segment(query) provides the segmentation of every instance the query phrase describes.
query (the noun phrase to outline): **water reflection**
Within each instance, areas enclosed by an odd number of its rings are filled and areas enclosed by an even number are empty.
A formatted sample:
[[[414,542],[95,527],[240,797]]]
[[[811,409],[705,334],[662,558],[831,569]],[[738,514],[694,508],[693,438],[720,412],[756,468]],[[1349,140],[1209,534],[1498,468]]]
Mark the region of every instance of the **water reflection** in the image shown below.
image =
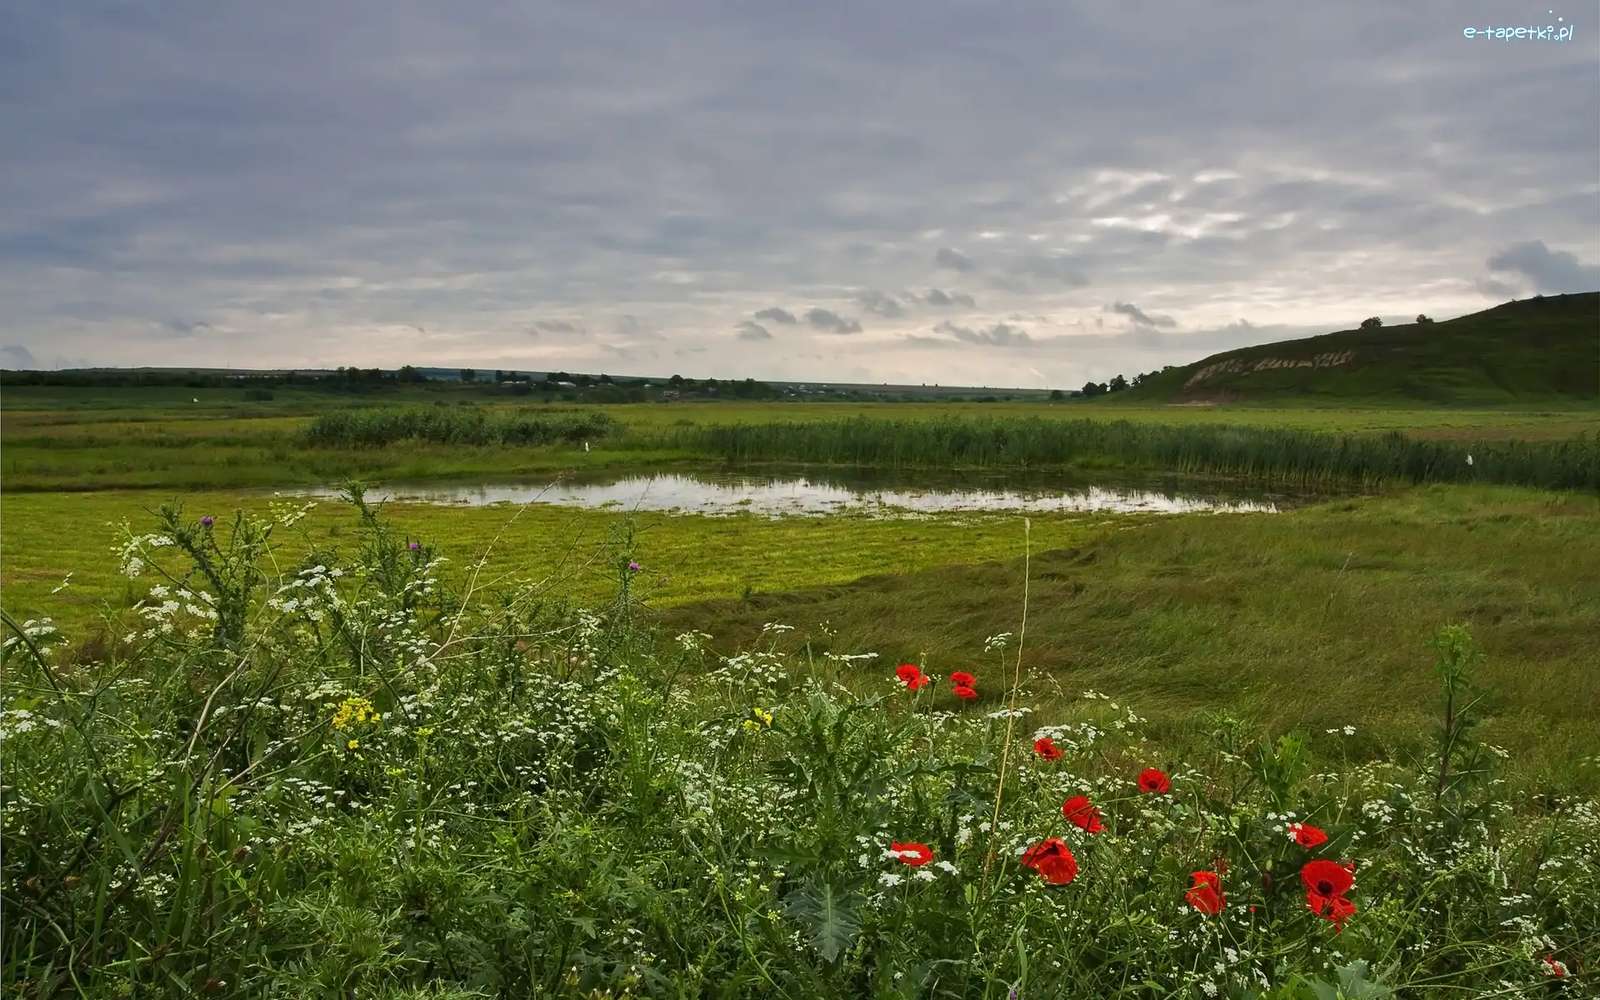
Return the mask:
[[[716,472],[669,472],[568,480],[483,483],[391,483],[369,491],[369,499],[475,506],[536,502],[565,506],[722,515],[746,512],[766,516],[820,516],[837,513],[891,514],[1002,511],[1032,513],[1065,512],[1129,513],[1242,512],[1276,513],[1298,498],[1173,479],[1139,483],[1078,483],[1056,479],[984,478],[840,473],[832,470],[826,473],[768,474]],[[309,490],[308,495],[337,496],[337,488]]]

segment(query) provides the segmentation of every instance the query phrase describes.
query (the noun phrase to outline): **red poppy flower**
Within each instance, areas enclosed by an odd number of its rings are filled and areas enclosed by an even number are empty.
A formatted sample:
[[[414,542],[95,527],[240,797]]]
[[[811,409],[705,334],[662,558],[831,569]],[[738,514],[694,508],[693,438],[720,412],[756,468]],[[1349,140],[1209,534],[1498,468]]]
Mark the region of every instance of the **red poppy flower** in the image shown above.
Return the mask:
[[[1063,756],[1063,752],[1051,737],[1041,737],[1034,742],[1034,752],[1041,758],[1047,761],[1060,760]]]
[[[898,842],[891,842],[890,849],[897,854],[899,860],[904,864],[914,867],[919,867],[928,863],[933,859],[933,852],[927,845],[919,842],[902,843]]]
[[[955,671],[948,676],[953,685],[965,687],[975,687],[976,679],[974,675],[968,672],[962,671]]]
[[[1033,845],[1025,851],[1020,860],[1021,864],[1036,871],[1045,881],[1053,885],[1066,885],[1074,880],[1078,872],[1078,864],[1068,845],[1059,838],[1052,837]]]
[[[918,690],[932,683],[932,679],[923,673],[916,664],[905,663],[896,668],[896,676],[910,690]]]
[[[978,699],[978,692],[972,687],[964,685],[958,685],[954,687],[953,692],[956,697],[968,701]]]
[[[1138,789],[1143,793],[1165,794],[1170,792],[1171,784],[1168,775],[1164,772],[1155,768],[1145,768],[1138,776]]]
[[[1219,873],[1212,871],[1196,871],[1191,874],[1192,884],[1185,894],[1186,901],[1195,909],[1204,914],[1215,915],[1221,911],[1225,902],[1225,897],[1221,889],[1221,879]]]
[[[1103,830],[1101,814],[1086,796],[1078,795],[1065,800],[1062,807],[1063,814],[1068,821],[1089,833],[1096,834]]]
[[[1346,896],[1354,884],[1353,869],[1326,859],[1314,859],[1303,866],[1301,874],[1302,881],[1306,888],[1308,908],[1315,914],[1331,921],[1341,928],[1344,920],[1356,912],[1356,907]]]
[[[1328,836],[1324,830],[1314,826],[1302,823],[1291,823],[1288,827],[1288,832],[1298,845],[1306,849],[1314,848],[1328,841]]]

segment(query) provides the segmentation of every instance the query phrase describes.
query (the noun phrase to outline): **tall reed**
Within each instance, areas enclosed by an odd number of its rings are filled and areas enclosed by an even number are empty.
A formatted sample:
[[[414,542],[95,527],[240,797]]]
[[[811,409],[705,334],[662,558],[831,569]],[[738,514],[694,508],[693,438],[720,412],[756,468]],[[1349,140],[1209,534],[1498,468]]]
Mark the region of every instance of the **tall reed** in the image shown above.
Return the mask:
[[[306,442],[313,446],[371,448],[409,440],[458,445],[538,445],[564,441],[573,442],[602,437],[612,433],[618,424],[602,412],[562,412],[541,413],[460,408],[375,408],[330,412],[317,417],[306,431]]]
[[[685,428],[675,434],[675,443],[735,462],[784,461],[886,467],[1020,468],[1058,466],[1150,468],[1182,473],[1218,474],[1293,484],[1351,483],[1367,485],[1401,482],[1486,482],[1566,489],[1600,489],[1600,435],[1580,435],[1565,441],[1482,441],[1471,443],[1419,440],[1400,433],[1349,434],[1226,425],[1180,426],[1127,421],[1057,420],[1034,418],[951,418],[915,421],[859,417],[849,419],[803,423],[738,424]]]

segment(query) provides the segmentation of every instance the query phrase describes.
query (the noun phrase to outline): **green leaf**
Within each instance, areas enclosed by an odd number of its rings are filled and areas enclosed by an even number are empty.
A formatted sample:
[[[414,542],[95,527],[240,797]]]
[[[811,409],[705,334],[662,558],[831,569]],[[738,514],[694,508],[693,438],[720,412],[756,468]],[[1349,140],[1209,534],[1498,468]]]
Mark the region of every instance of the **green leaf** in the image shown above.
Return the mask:
[[[789,917],[806,929],[813,944],[825,960],[831,963],[853,944],[860,930],[859,908],[861,903],[860,897],[851,893],[842,893],[825,881],[789,896],[785,903]]]
[[[1391,989],[1373,978],[1369,965],[1363,960],[1355,960],[1335,970],[1339,980],[1341,995],[1349,1000],[1387,1000],[1394,994]]]

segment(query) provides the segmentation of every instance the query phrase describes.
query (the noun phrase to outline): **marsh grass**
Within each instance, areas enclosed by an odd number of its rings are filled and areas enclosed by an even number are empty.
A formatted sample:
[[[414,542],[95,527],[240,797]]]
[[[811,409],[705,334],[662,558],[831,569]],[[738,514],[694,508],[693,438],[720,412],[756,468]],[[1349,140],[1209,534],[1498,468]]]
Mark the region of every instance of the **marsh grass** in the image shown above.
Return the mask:
[[[407,441],[449,445],[483,446],[487,445],[532,446],[561,442],[576,443],[605,437],[618,427],[614,419],[598,410],[581,412],[484,409],[473,407],[410,408],[378,408],[334,411],[315,418],[304,433],[304,440],[310,447],[375,448]]]
[[[1487,482],[1565,489],[1600,489],[1600,434],[1581,434],[1565,441],[1482,441],[1470,443],[1414,439],[1398,432],[1382,434],[1328,434],[1305,430],[1231,425],[1176,425],[1116,420],[1017,418],[955,418],[908,420],[859,417],[845,420],[708,426],[685,429],[672,439],[674,444],[708,452],[734,463],[783,461],[896,468],[907,467],[971,468],[1104,467],[1154,468],[1179,473],[1220,475],[1304,486],[1349,483],[1365,486],[1434,482]]]

